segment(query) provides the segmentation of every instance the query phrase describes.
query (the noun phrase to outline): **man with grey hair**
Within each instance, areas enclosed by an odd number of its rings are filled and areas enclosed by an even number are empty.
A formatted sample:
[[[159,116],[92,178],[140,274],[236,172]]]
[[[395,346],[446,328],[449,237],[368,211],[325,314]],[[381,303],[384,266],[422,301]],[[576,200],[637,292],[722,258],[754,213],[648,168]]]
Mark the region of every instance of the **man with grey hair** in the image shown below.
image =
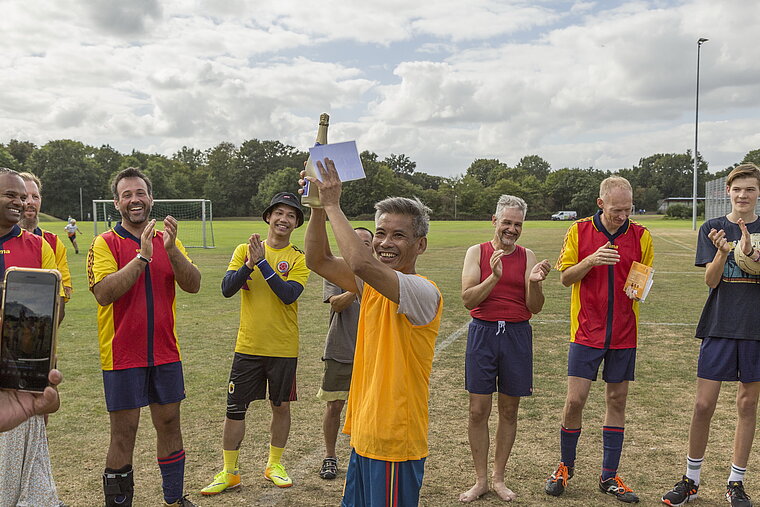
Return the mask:
[[[350,435],[352,449],[344,490],[342,506],[384,505],[417,506],[428,448],[428,414],[429,380],[443,306],[440,292],[434,283],[416,273],[416,259],[426,250],[429,209],[418,200],[399,197],[388,198],[376,204],[376,231],[373,240],[374,256],[363,244],[340,208],[341,183],[333,162],[327,159],[317,163],[323,181],[308,177],[310,183],[317,185],[324,209],[313,209],[305,237],[307,267],[345,290],[362,295],[352,376],[344,432]],[[326,230],[327,216],[343,257],[335,257],[330,250]]]
[[[504,476],[507,461],[516,436],[517,416],[520,398],[532,395],[532,331],[529,321],[532,315],[540,312],[544,303],[542,283],[552,267],[547,259],[537,263],[535,254],[531,250],[516,244],[521,234],[527,208],[525,201],[517,196],[501,195],[491,220],[494,227],[494,235],[490,241],[472,246],[467,250],[462,271],[462,298],[473,319],[469,326],[465,364],[465,386],[469,394],[468,436],[476,473],[476,484],[458,497],[461,502],[471,502],[489,491],[487,472],[490,441],[488,423],[491,411],[493,393],[498,391],[498,417],[494,466],[492,474],[493,490],[504,501],[512,501],[517,495],[505,485]]]

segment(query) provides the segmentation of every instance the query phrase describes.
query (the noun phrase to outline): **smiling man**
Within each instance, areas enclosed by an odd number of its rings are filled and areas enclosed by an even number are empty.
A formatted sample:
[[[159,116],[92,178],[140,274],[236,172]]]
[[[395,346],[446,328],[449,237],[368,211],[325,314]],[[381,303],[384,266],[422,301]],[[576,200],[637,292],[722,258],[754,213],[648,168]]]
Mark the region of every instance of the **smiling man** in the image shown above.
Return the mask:
[[[374,257],[356,234],[340,207],[341,184],[333,161],[317,162],[323,181],[310,178],[310,183],[318,186],[323,209],[313,209],[306,234],[307,264],[317,273],[345,290],[362,295],[353,368],[344,432],[350,435],[352,451],[347,472],[342,505],[346,507],[373,505],[396,505],[408,507],[417,505],[428,451],[428,410],[429,380],[443,305],[441,294],[434,283],[416,273],[416,259],[426,250],[430,210],[418,200],[396,197],[384,199],[375,205],[375,235],[373,241]],[[343,258],[333,256],[330,250],[326,230],[328,217]]]
[[[521,234],[528,206],[523,199],[509,195],[501,195],[492,218],[494,235],[491,241],[472,246],[467,250],[462,271],[462,298],[473,319],[469,326],[465,365],[465,382],[469,397],[468,435],[476,473],[476,484],[458,497],[461,502],[471,502],[489,491],[487,472],[490,441],[488,423],[491,411],[493,393],[498,392],[498,416],[495,456],[492,478],[494,492],[504,501],[512,501],[517,495],[505,485],[504,476],[507,461],[515,439],[520,397],[532,395],[532,331],[529,321],[532,315],[540,312],[544,303],[542,283],[552,267],[546,259],[538,263],[532,251],[516,244]]]
[[[638,302],[630,299],[622,288],[634,261],[651,266],[654,258],[651,234],[645,227],[629,219],[633,205],[632,187],[626,178],[611,176],[601,182],[597,204],[600,209],[595,215],[577,221],[568,230],[556,267],[561,272],[560,281],[565,287],[572,286],[571,305],[571,341],[568,356],[567,391],[560,434],[561,462],[545,484],[546,493],[553,496],[561,496],[575,471],[576,448],[581,431],[582,415],[592,382],[596,380],[600,364],[604,362],[603,379],[606,384],[605,398],[606,410],[602,432],[604,448],[599,490],[627,503],[639,502],[637,495],[623,483],[617,473],[623,445],[626,400],[630,381],[634,380],[637,341]]]
[[[290,242],[291,233],[303,224],[304,217],[298,198],[288,191],[276,194],[262,216],[268,226],[267,239],[263,242],[258,234],[252,234],[246,243],[238,245],[234,252],[222,283],[222,294],[228,298],[241,291],[240,322],[228,387],[227,408],[223,432],[223,470],[216,474],[213,481],[200,491],[204,495],[214,495],[240,486],[239,454],[245,431],[245,417],[251,401],[266,399],[267,387],[272,414],[269,458],[264,471],[265,478],[282,488],[291,487],[292,482],[280,460],[288,438],[291,424],[290,403],[296,400],[296,372],[299,341],[298,308],[297,300],[302,293],[309,275],[303,252]]]
[[[177,222],[171,215],[164,218],[164,231],[155,231],[155,219],[149,219],[153,202],[151,181],[138,169],[129,167],[116,174],[111,185],[115,206],[123,219],[114,228],[96,237],[88,253],[87,265],[89,286],[97,301],[101,364],[107,408],[110,417],[111,437],[103,480],[106,507],[131,507],[134,487],[132,461],[141,408],[148,405],[156,433],[158,461],[166,505],[189,507],[193,505],[183,494],[185,454],[180,423],[180,402],[185,398],[184,379],[175,322],[175,284],[186,292],[196,293],[200,290],[201,273],[190,260],[177,236]]]

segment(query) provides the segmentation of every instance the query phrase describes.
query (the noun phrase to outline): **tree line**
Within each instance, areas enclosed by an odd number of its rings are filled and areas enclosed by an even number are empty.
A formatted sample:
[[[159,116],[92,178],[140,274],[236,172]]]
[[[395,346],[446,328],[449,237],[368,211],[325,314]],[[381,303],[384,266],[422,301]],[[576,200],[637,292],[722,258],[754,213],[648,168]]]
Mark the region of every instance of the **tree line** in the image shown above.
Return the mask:
[[[274,140],[248,140],[239,145],[223,142],[207,150],[184,147],[170,156],[134,151],[124,154],[107,145],[95,147],[73,140],[53,140],[39,147],[32,142],[13,139],[0,145],[0,166],[36,174],[43,182],[44,211],[56,217],[79,216],[81,191],[85,219],[93,199],[112,199],[109,183],[114,174],[126,167],[140,167],[152,180],[154,197],[164,199],[203,198],[212,200],[216,217],[259,217],[274,194],[281,191],[296,192],[298,175],[309,153]],[[345,183],[342,203],[348,216],[367,219],[373,215],[375,202],[391,195],[418,197],[433,210],[433,219],[483,219],[491,216],[499,194],[520,195],[528,204],[528,218],[541,219],[558,210],[576,210],[580,216],[593,214],[600,181],[611,174],[623,175],[632,183],[636,209],[655,210],[662,198],[692,196],[693,160],[691,152],[656,154],[640,159],[638,165],[613,171],[577,167],[552,169],[549,163],[537,155],[526,155],[513,167],[496,159],[476,159],[459,175],[452,177],[436,176],[417,170],[417,164],[405,154],[391,154],[382,159],[375,152],[365,151],[360,154],[367,179]],[[707,163],[698,155],[698,187],[700,196],[704,196],[704,185],[707,180],[727,174],[733,166],[709,175]],[[760,163],[759,149],[748,152],[741,162]]]

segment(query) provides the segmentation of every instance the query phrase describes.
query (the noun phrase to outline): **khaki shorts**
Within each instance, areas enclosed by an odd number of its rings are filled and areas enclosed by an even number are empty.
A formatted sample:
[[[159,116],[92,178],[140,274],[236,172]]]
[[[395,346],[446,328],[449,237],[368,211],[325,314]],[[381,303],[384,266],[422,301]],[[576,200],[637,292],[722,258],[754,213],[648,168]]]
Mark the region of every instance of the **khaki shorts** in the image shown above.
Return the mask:
[[[321,388],[317,394],[317,398],[323,401],[347,400],[350,386],[353,364],[351,363],[343,363],[329,359],[324,359],[324,369]]]

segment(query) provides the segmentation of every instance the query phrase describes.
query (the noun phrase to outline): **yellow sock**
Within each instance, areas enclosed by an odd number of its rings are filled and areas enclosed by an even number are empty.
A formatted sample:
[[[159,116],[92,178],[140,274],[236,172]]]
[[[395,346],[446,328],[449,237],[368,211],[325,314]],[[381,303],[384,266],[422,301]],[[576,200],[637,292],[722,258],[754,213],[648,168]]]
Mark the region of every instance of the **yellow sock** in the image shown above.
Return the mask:
[[[224,470],[229,473],[233,472],[238,471],[238,466],[239,450],[223,450]]]
[[[267,465],[268,466],[280,463],[280,460],[284,450],[283,448],[276,447],[270,444],[270,450],[269,457]]]

